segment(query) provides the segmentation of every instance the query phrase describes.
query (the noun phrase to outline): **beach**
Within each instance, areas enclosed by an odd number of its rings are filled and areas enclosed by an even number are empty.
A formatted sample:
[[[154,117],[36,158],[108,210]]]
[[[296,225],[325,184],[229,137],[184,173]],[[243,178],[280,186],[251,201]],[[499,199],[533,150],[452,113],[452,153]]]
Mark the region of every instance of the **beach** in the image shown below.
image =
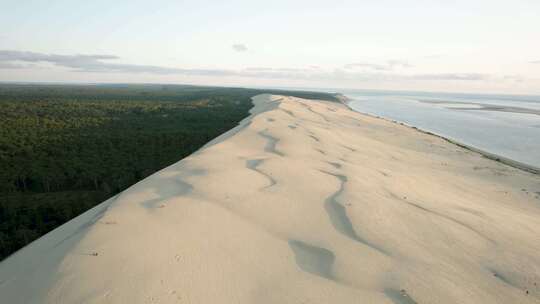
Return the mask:
[[[540,172],[540,133],[538,129],[540,122],[540,96],[527,96],[484,94],[473,94],[414,92],[369,91],[357,91],[351,90],[346,92],[348,99],[347,103],[353,110],[413,126],[421,130],[438,135],[492,157],[524,169],[531,169],[536,173]]]
[[[476,152],[406,126],[352,111],[345,104],[273,95],[259,95],[253,98],[254,107],[240,125],[212,141],[196,153],[156,173],[34,242],[0,263],[0,296],[7,303],[401,303],[540,303],[540,176],[490,159]]]

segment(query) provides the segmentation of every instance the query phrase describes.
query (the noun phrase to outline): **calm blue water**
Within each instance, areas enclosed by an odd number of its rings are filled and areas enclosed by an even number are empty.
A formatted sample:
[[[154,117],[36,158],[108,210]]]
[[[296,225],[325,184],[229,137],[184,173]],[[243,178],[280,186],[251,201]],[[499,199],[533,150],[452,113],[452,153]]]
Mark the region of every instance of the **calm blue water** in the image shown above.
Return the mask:
[[[339,90],[352,100],[348,105],[356,111],[372,114],[405,123],[473,147],[529,165],[540,168],[540,97],[536,96],[479,95],[473,94],[425,93],[370,91],[355,91]]]

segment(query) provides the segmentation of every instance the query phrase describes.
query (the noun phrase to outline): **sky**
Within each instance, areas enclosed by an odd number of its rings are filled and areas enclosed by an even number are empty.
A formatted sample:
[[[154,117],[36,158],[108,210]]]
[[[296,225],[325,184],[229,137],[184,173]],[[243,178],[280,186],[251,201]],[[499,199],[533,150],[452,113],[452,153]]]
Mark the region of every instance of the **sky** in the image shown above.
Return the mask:
[[[262,1],[156,0],[152,1],[126,0],[105,1],[31,0],[0,0],[0,82],[132,83],[172,83],[229,86],[272,87],[340,88],[523,94],[540,94],[540,0],[408,0],[348,1],[284,0]]]

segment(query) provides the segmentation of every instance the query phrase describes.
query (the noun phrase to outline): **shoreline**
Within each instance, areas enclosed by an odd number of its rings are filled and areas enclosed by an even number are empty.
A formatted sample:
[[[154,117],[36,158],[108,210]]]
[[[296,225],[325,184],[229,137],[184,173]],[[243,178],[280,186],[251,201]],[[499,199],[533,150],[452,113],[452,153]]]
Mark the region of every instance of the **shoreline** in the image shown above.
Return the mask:
[[[265,94],[254,96],[250,115],[237,126],[209,142],[204,148],[140,181],[115,197],[54,230],[0,263],[0,293],[9,303],[179,303],[351,303],[360,300],[371,303],[536,303],[540,296],[540,256],[536,233],[540,228],[540,177],[498,163],[456,147],[452,143],[386,120],[354,111],[342,103]]]
[[[420,128],[406,123],[369,113],[353,109],[348,103],[353,100],[345,95],[343,94],[336,94],[335,97],[339,99],[342,104],[352,111],[371,117],[384,120],[390,122],[410,128],[422,133],[434,136],[442,139],[457,146],[479,154],[486,158],[509,166],[518,169],[534,174],[540,175],[540,167],[538,167],[520,162],[509,158],[474,147],[435,133]]]

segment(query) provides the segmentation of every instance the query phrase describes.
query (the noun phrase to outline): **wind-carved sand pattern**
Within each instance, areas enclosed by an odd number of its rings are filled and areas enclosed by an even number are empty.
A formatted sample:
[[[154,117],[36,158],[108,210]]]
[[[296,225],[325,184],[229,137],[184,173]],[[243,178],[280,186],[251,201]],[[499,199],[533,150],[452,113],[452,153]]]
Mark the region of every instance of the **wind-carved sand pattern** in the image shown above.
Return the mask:
[[[335,168],[337,169],[341,169],[342,167],[342,165],[340,163],[328,161],[326,162],[331,165]]]
[[[276,146],[279,141],[279,139],[275,137],[274,137],[267,132],[267,130],[263,130],[263,131],[258,132],[259,135],[267,140],[267,142],[264,148],[265,153],[266,152],[275,154],[279,156],[284,156],[284,154],[276,149]]]
[[[320,139],[315,136],[311,134],[308,136],[314,140],[314,141],[319,142],[320,142]]]
[[[340,182],[339,189],[326,199],[324,205],[326,211],[332,224],[337,231],[349,238],[359,242],[383,254],[388,254],[386,251],[359,236],[356,232],[347,214],[347,210],[337,199],[344,191],[347,180],[347,176],[332,173],[321,170],[322,173],[336,177]]]
[[[253,98],[254,106],[237,127],[214,139],[195,153],[133,185],[117,196],[50,232],[0,263],[0,302],[12,304],[129,303],[256,304],[338,303],[417,304],[540,303],[540,243],[537,236],[540,229],[539,176],[508,167],[473,152],[459,153],[467,150],[444,140],[394,123],[349,111],[344,104],[260,94]]]
[[[317,136],[316,135],[313,131],[307,130],[308,136],[316,142],[319,143],[321,142],[320,138]]]
[[[335,257],[334,253],[329,250],[311,245],[297,240],[289,240],[288,243],[295,255],[296,264],[304,271],[327,279],[334,280],[332,273],[332,267],[334,263]]]
[[[320,113],[313,110],[311,106],[305,105],[309,111],[313,113],[321,118],[326,122],[330,122],[330,120],[324,115]]]
[[[388,296],[395,304],[419,304],[413,300],[407,293],[405,290],[388,289],[384,289],[384,294]]]
[[[177,189],[176,187],[175,190],[174,195],[167,196],[169,197],[173,197],[178,195],[183,196],[181,195],[186,195],[192,192],[193,191],[193,187],[192,185],[181,180],[176,181],[177,185]],[[165,197],[159,196],[157,198],[148,200],[141,203],[141,205],[145,208],[149,209],[153,209],[160,208],[164,202]]]
[[[513,282],[513,281],[509,279],[505,276],[491,268],[487,268],[487,270],[491,272],[495,278],[496,278],[506,284],[519,289],[522,289],[519,285]]]
[[[275,179],[270,175],[266,173],[259,169],[258,170],[258,166],[262,164],[265,160],[263,159],[250,159],[246,160],[246,167],[262,175],[268,180],[269,184],[260,189],[265,189],[273,186],[277,183]]]
[[[323,155],[327,155],[327,153],[323,150],[316,148],[314,150]]]
[[[200,176],[206,174],[206,170],[194,168],[196,169],[185,168],[181,174],[177,174],[174,178],[169,178],[165,181],[163,183],[160,188],[160,191],[157,191],[157,198],[151,199],[141,202],[142,206],[147,209],[156,209],[165,207],[165,204],[169,198],[188,195],[193,192],[194,188],[191,184],[184,181],[184,179],[194,176]]]
[[[482,233],[470,225],[449,216],[436,211],[431,210],[416,203],[408,201],[406,197],[401,198],[394,194],[390,193],[393,197],[411,206],[429,214],[440,217],[449,221],[461,227],[469,230],[473,232],[481,238],[495,245],[495,241],[486,236]]]
[[[358,151],[356,149],[346,145],[341,144],[343,145],[340,146],[350,151],[350,152],[354,152]]]
[[[295,114],[291,111],[286,109],[280,108],[280,110],[292,117],[295,118],[296,118]]]

